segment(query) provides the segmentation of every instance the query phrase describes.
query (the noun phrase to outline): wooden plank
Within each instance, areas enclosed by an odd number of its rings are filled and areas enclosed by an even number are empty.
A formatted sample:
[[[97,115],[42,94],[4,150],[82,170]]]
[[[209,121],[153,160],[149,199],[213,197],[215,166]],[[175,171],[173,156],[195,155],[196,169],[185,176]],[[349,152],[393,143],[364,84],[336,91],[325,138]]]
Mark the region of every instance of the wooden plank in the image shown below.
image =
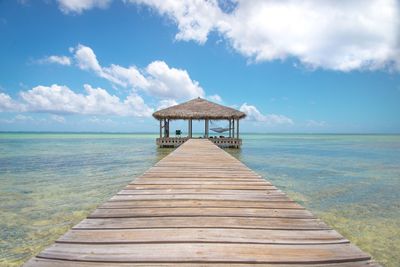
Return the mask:
[[[196,208],[184,208],[176,207],[174,208],[134,208],[126,209],[128,208],[114,209],[97,209],[87,218],[114,218],[137,217],[163,217],[194,216],[242,217],[252,217],[275,218],[315,218],[308,210],[284,209],[268,209],[246,208],[204,208],[200,207]]]
[[[270,244],[316,244],[339,243],[348,243],[349,241],[333,230],[300,231],[286,230],[270,230],[248,229],[221,229],[199,228],[165,228],[163,229],[139,229],[117,230],[89,230],[85,231],[79,230],[71,230],[57,240],[57,242],[66,243],[88,243],[112,244],[133,243],[177,243],[181,242],[192,243],[202,242],[213,243],[247,243]]]
[[[239,197],[242,195],[247,195],[263,197],[270,196],[284,196],[285,194],[279,190],[275,189],[271,190],[262,190],[261,192],[258,190],[240,190],[218,189],[205,189],[201,188],[189,189],[176,189],[173,188],[169,189],[152,189],[144,190],[146,189],[138,190],[127,190],[123,189],[116,194],[121,195],[149,195],[147,194],[154,195],[162,195],[167,194],[165,195],[192,194],[206,194],[229,195],[236,195]]]
[[[272,184],[263,179],[256,178],[252,179],[232,178],[217,178],[219,179],[211,178],[207,178],[185,177],[181,177],[177,178],[171,177],[165,178],[154,177],[148,178],[138,177],[130,184],[135,184],[136,182],[145,183],[149,183],[154,181],[158,181],[164,183],[169,183],[167,182],[175,183],[179,183],[194,182],[195,184],[210,183],[229,183],[234,183],[232,184],[243,183],[253,184],[255,183],[260,184],[258,183],[263,183],[271,185]]]
[[[179,178],[181,179],[165,179],[149,178],[143,179],[145,178],[139,178],[130,183],[130,185],[158,185],[156,184],[165,185],[181,185],[179,184],[186,185],[242,185],[248,185],[250,186],[255,185],[259,185],[264,186],[270,185],[272,184],[264,180],[260,180],[258,179],[254,181],[240,180],[228,180],[230,179],[216,181],[213,179],[185,179]]]
[[[209,194],[167,194],[161,195],[153,194],[131,195],[127,195],[121,194],[123,195],[116,195],[111,198],[111,201],[132,200],[161,200],[165,199],[166,200],[171,199],[180,200],[178,199],[185,200],[230,200],[235,201],[233,200],[252,201],[286,201],[291,200],[285,195],[271,195],[267,196],[267,195],[263,196],[255,195],[241,195],[240,197],[234,194],[229,195]]]
[[[85,219],[72,228],[75,229],[126,229],[149,228],[215,228],[254,229],[261,229],[302,230],[325,230],[332,229],[319,219],[270,218],[260,218],[250,217],[246,218],[242,217],[154,217],[142,218],[113,218],[109,219],[105,218],[99,219]]]
[[[279,263],[283,264],[298,263],[308,264],[309,263],[322,263],[370,260],[369,256],[351,244],[298,245],[253,244],[197,243],[127,244],[108,245],[98,244],[97,245],[56,243],[51,246],[40,253],[39,257],[44,258],[57,259],[94,261],[105,262],[152,262],[161,263],[165,262],[200,263],[204,262],[217,263]]]
[[[190,207],[194,208],[201,207],[226,207],[247,208],[253,208],[276,209],[304,209],[302,206],[295,202],[291,201],[281,201],[283,202],[276,201],[272,202],[266,201],[257,201],[223,200],[143,200],[145,201],[137,200],[129,200],[125,201],[112,201],[106,202],[98,207],[101,208],[137,208],[160,207]]]
[[[30,267],[55,267],[53,266],[62,267],[98,267],[132,267],[147,266],[176,267],[174,266],[183,267],[206,267],[210,266],[223,267],[242,267],[249,266],[249,264],[243,264],[231,263],[227,264],[221,263],[175,263],[177,262],[169,263],[156,263],[158,264],[150,263],[126,263],[98,262],[76,261],[55,260],[51,259],[33,258],[23,266]],[[317,264],[309,264],[306,266],[313,267],[376,267],[380,266],[372,261],[357,261],[359,262],[343,263]],[[257,264],[257,266],[261,266],[288,267],[287,265],[275,264]],[[290,267],[304,267],[304,264],[291,264]]]
[[[204,184],[206,185],[200,184],[191,185],[181,184],[132,184],[125,187],[125,189],[130,190],[156,189],[213,189],[236,190],[277,190],[277,188],[271,185],[236,185],[218,184],[210,185]]]

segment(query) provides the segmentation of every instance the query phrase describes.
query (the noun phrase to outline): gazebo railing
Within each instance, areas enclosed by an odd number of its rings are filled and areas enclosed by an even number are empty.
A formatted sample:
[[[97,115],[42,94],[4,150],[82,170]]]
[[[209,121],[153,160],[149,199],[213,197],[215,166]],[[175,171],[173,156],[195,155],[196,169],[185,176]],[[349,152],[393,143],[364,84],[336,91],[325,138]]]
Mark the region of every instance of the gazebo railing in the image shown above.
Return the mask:
[[[226,137],[222,138],[216,137],[212,137],[214,138],[206,138],[218,146],[222,148],[239,148],[242,144],[242,139],[238,138],[234,138]],[[189,139],[191,138],[187,137],[161,137],[163,138],[158,138],[157,137],[156,142],[159,147],[178,147]]]

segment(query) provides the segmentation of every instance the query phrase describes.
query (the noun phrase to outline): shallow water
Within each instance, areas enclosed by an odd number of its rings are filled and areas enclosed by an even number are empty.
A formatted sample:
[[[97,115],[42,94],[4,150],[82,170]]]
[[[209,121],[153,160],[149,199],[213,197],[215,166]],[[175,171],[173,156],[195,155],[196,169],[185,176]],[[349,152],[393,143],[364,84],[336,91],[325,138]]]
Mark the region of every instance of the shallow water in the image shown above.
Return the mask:
[[[11,134],[1,133],[0,138],[0,266],[18,266],[50,244],[72,226],[81,220],[99,204],[105,201],[129,182],[171,151],[167,149],[157,149],[154,140],[157,135],[145,134]],[[396,266],[400,259],[400,202],[398,198],[400,190],[400,135],[274,135],[244,134],[244,145],[242,150],[227,150],[316,214],[353,242],[372,255],[378,261],[386,266]]]

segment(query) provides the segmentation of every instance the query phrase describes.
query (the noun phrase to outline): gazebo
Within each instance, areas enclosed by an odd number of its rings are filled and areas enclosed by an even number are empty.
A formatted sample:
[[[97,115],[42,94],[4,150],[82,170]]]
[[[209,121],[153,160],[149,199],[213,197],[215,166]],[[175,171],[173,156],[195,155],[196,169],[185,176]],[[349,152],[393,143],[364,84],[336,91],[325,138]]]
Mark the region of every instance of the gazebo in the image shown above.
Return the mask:
[[[221,147],[228,148],[240,148],[242,141],[239,137],[239,120],[245,118],[246,114],[242,112],[232,108],[215,103],[209,101],[201,98],[197,98],[186,102],[157,111],[153,113],[153,117],[159,120],[160,135],[156,142],[159,147],[177,147],[182,144],[188,139],[193,138],[192,125],[192,120],[204,120],[204,134],[201,138],[206,138]],[[188,120],[188,135],[185,137],[180,136],[180,131],[176,132],[175,136],[171,136],[170,131],[170,120]],[[210,121],[220,121],[222,120],[226,121],[230,125],[225,128],[220,127],[214,128],[209,128]],[[218,136],[210,136],[209,130],[213,131],[219,134]],[[227,133],[226,137],[223,133]]]

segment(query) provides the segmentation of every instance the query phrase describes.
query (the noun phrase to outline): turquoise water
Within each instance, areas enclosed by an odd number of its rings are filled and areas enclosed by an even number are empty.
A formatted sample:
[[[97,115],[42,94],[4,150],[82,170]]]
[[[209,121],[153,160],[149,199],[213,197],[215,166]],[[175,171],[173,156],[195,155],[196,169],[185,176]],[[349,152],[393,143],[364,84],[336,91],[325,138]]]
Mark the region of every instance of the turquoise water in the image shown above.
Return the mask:
[[[14,134],[1,133],[0,138],[0,266],[17,266],[47,246],[84,217],[99,204],[113,195],[125,185],[171,151],[167,149],[157,149],[155,142],[156,135],[144,134]],[[386,266],[396,266],[400,259],[400,200],[400,135],[273,135],[249,134],[243,135],[244,143],[242,150],[227,150],[233,155],[275,184],[363,249],[373,255],[375,259]]]

